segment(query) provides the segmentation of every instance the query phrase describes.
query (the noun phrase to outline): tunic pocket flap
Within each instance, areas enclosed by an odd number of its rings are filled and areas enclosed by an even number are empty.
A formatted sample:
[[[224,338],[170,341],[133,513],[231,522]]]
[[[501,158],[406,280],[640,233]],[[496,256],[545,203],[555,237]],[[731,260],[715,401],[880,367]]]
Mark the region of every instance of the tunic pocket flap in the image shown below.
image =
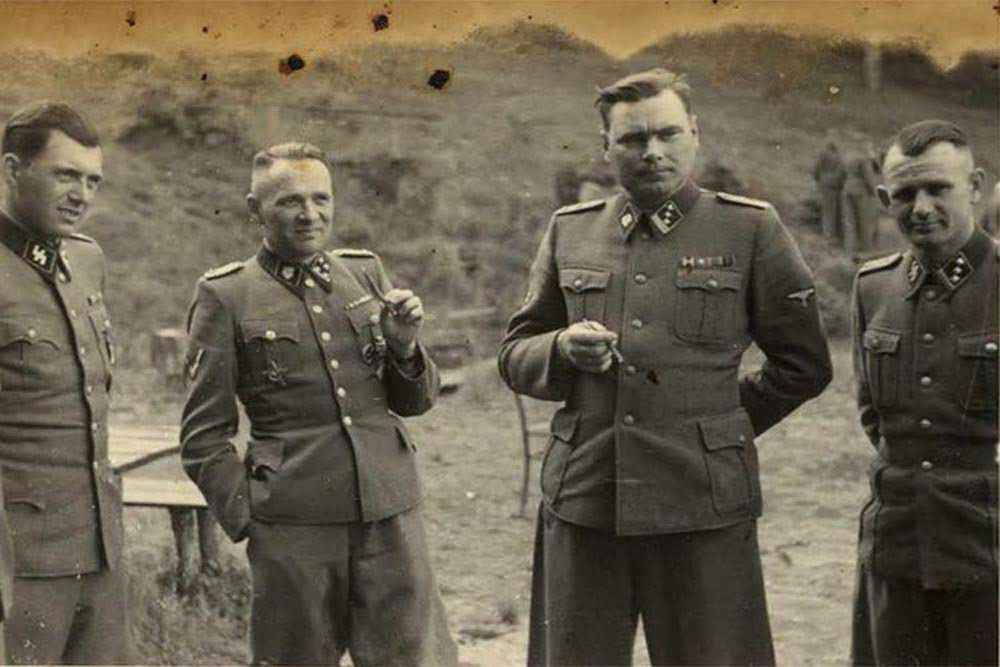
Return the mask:
[[[563,408],[553,414],[550,428],[552,436],[565,443],[570,443],[573,441],[579,420],[579,412],[571,409]]]
[[[981,333],[958,336],[958,354],[962,357],[971,357],[997,359],[1000,336],[996,332]]]
[[[27,320],[0,320],[0,348],[18,342],[23,342],[31,344],[46,343],[58,350],[59,346],[46,328],[42,326],[40,322]]]
[[[380,325],[382,306],[373,296],[350,308],[346,308],[345,312],[355,332],[360,335],[366,327]]]
[[[611,271],[577,268],[569,268],[559,270],[559,279],[560,287],[567,289],[575,293],[579,293],[590,290],[606,289],[610,281],[611,275]]]
[[[863,337],[863,347],[874,354],[895,354],[898,350],[902,334],[898,333],[878,330],[865,330]]]
[[[255,339],[271,340],[286,339],[296,343],[300,342],[298,322],[291,319],[282,320],[271,319],[267,320],[245,320],[240,323],[240,328],[244,341],[249,342]]]
[[[723,415],[702,418],[697,421],[704,445],[706,450],[711,451],[734,447],[742,448],[753,441],[754,434],[752,424],[746,410],[741,408],[734,412]]]
[[[276,441],[268,440],[254,443],[250,448],[250,465],[251,473],[254,477],[258,477],[261,470],[265,468],[273,472],[278,472],[281,467],[284,456],[284,443],[280,441]]]
[[[742,273],[738,271],[730,271],[703,269],[679,269],[676,279],[676,286],[680,289],[700,289],[710,292],[716,292],[722,290],[738,291],[742,283]]]

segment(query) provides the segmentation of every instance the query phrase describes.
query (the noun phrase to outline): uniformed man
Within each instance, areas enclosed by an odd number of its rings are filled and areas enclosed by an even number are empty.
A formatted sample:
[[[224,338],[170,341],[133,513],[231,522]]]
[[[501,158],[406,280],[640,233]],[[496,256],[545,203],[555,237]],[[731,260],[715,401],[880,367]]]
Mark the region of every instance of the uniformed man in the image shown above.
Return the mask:
[[[20,110],[9,119],[2,137],[3,169],[7,193],[0,219],[0,331],[0,462],[3,472],[3,490],[14,546],[14,606],[4,599],[6,644],[11,664],[128,663],[129,626],[126,610],[126,580],[122,565],[122,483],[108,462],[107,422],[112,369],[115,363],[114,337],[105,302],[104,254],[94,240],[77,232],[102,181],[102,153],[96,131],[69,106],[45,102]]]
[[[893,139],[883,161],[884,184],[877,192],[911,247],[906,251],[867,263],[859,271],[854,288],[853,339],[861,425],[878,452],[871,470],[872,497],[861,513],[859,565],[851,660],[857,665],[997,665],[997,452],[998,246],[974,223],[973,204],[979,199],[985,174],[975,167],[966,134],[952,123],[932,119],[903,128]]]
[[[821,230],[824,236],[829,239],[834,239],[842,235],[841,224],[842,217],[841,200],[842,192],[847,173],[845,162],[835,141],[830,140],[820,155],[813,170],[813,177],[816,182],[820,197],[821,223]]]
[[[831,368],[810,273],[772,206],[762,201],[702,190],[691,180],[700,137],[684,78],[659,68],[624,78],[601,91],[597,103],[603,121],[606,156],[614,166],[626,193],[557,210],[551,220],[531,270],[527,298],[510,322],[499,356],[501,374],[513,390],[539,399],[565,402],[554,416],[542,473],[543,502],[535,550],[529,654],[530,665],[629,665],[637,619],[641,616],[653,664],[768,664],[774,661],[756,533],[761,500],[754,439],[828,384]],[[762,368],[740,380],[737,376],[742,354],[753,340],[768,357]]]
[[[870,141],[862,150],[850,156],[846,163],[846,175],[843,181],[841,204],[842,238],[844,251],[851,258],[871,250],[877,245],[879,221],[879,205],[876,193],[876,188],[880,181],[878,160]]]
[[[255,155],[248,209],[263,231],[263,245],[254,257],[208,272],[198,283],[190,313],[187,367],[190,384],[182,422],[182,460],[187,473],[197,483],[226,533],[236,542],[247,537],[254,593],[249,634],[255,664],[337,664],[348,649],[355,665],[453,665],[457,659],[430,566],[418,504],[421,496],[415,463],[415,446],[401,418],[427,412],[439,392],[439,377],[435,365],[417,338],[423,319],[422,301],[409,290],[393,288],[378,257],[366,250],[323,251],[330,234],[334,204],[329,166],[321,150],[309,144],[287,143]],[[247,457],[242,461],[230,441],[237,430],[237,397],[244,406],[251,426]]]

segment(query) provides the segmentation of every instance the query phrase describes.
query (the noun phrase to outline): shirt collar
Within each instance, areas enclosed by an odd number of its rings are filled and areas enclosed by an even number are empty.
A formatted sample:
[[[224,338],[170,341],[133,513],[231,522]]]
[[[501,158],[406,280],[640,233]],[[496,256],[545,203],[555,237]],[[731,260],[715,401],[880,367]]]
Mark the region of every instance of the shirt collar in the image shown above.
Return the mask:
[[[284,285],[301,298],[304,294],[305,288],[318,284],[327,292],[332,291],[331,268],[329,258],[322,251],[305,263],[287,261],[271,250],[266,245],[262,245],[257,255],[258,261],[262,268],[279,282]]]
[[[623,239],[627,239],[642,220],[646,220],[650,227],[658,232],[660,236],[666,236],[682,222],[686,215],[697,201],[700,195],[700,188],[689,178],[684,184],[654,211],[648,213],[643,211],[627,196],[623,197],[614,217],[621,231]]]
[[[0,210],[0,242],[17,255],[49,281],[54,282],[58,271],[62,271],[66,278],[70,279],[70,272],[69,265],[64,252],[61,252],[61,239],[57,236],[44,239],[30,232],[15,222],[4,212]]]
[[[908,253],[908,263],[906,269],[906,277],[909,287],[905,298],[913,298],[925,284],[932,281],[945,289],[948,296],[954,293],[964,285],[981,266],[984,260],[991,256],[994,244],[989,236],[977,226],[966,245],[943,263],[934,267],[925,267],[912,252]]]

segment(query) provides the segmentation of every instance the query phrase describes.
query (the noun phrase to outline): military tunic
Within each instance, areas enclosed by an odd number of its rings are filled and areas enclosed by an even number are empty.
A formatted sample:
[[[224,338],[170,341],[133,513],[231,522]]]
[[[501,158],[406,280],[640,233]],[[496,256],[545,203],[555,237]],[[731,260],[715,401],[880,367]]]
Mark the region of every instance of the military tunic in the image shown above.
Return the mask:
[[[656,664],[770,664],[773,659],[754,520],[762,509],[754,439],[828,384],[832,372],[810,273],[772,207],[764,202],[703,190],[690,181],[653,214],[643,213],[623,194],[558,210],[547,228],[532,268],[527,299],[511,320],[499,354],[500,373],[514,392],[565,403],[554,415],[542,472],[543,504],[536,541],[529,664],[623,664],[629,662],[636,618],[642,616],[651,653]],[[559,352],[556,338],[570,323],[597,321],[616,333],[623,361],[601,374],[578,371]],[[752,341],[768,356],[762,369],[741,379],[737,374],[742,355]]]
[[[92,627],[111,622],[124,628],[124,593],[120,573],[100,577],[96,573],[120,570],[122,548],[121,481],[109,464],[107,426],[110,386],[115,357],[113,332],[104,299],[105,276],[102,250],[92,239],[78,234],[58,241],[38,240],[6,217],[0,214],[0,302],[0,464],[3,468],[4,498],[14,545],[13,571],[26,594],[19,597],[5,629],[12,662],[58,662],[81,650],[101,663],[124,660],[120,641],[99,631],[81,642],[71,639],[69,624],[74,603],[52,605],[51,597],[59,579],[91,574],[107,584],[86,586],[103,600],[98,606],[120,609],[93,619]],[[40,619],[46,634],[25,651],[25,640],[38,634],[39,605],[46,608]],[[43,582],[27,582],[27,578],[53,580],[48,588]]]
[[[855,661],[867,665],[877,653],[880,662],[888,661],[885,651],[916,651],[919,644],[900,636],[871,643],[895,617],[919,626],[919,608],[910,592],[896,604],[873,606],[872,588],[906,586],[940,599],[939,591],[980,591],[988,600],[980,607],[992,611],[959,623],[965,633],[992,627],[992,663],[996,662],[997,509],[997,470],[996,465],[998,381],[997,353],[999,344],[997,246],[978,228],[964,248],[940,267],[925,267],[909,252],[871,261],[860,269],[854,287],[854,355],[861,425],[878,453],[871,470],[871,498],[861,513],[859,593],[856,605]],[[930,646],[922,661],[949,662],[949,654]],[[891,659],[907,659],[902,653]]]
[[[343,250],[318,256],[310,266],[287,262],[263,247],[255,257],[209,272],[199,281],[190,313],[187,364],[190,383],[182,419],[182,461],[189,476],[198,485],[226,533],[235,541],[249,536],[255,593],[250,632],[255,662],[335,662],[351,640],[370,630],[389,653],[374,653],[386,660],[403,645],[414,653],[391,664],[448,664],[447,656],[427,663],[422,651],[453,651],[427,560],[417,506],[422,497],[415,461],[416,447],[400,417],[422,414],[432,406],[440,386],[436,366],[420,344],[416,358],[400,362],[389,350],[379,322],[383,306],[376,295],[392,288],[380,260],[371,252]],[[380,539],[395,544],[400,561],[387,564],[404,580],[395,602],[408,613],[406,632],[399,629],[393,640],[346,608],[379,588],[350,569],[359,553]],[[251,427],[246,459],[241,459],[230,441],[238,429],[237,399],[245,408]],[[336,619],[327,618],[319,607],[340,599],[344,607]],[[284,611],[286,621],[263,621],[278,608]],[[359,645],[349,646],[356,661],[366,653]],[[350,598],[339,595],[349,583],[357,588]],[[344,556],[316,569],[322,559],[333,559],[334,551]],[[387,588],[394,579],[384,572]]]

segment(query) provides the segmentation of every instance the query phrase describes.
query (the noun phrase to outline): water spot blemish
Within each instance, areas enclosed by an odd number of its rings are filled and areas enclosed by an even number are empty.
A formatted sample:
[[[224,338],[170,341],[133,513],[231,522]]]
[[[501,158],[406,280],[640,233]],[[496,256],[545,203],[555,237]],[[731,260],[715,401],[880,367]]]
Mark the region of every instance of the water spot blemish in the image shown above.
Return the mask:
[[[430,76],[427,82],[429,86],[437,90],[442,90],[447,86],[451,78],[451,73],[449,70],[441,69],[436,69]]]
[[[135,10],[129,10],[126,14],[125,20],[129,27],[135,27],[137,20],[137,16]]]
[[[205,35],[206,34],[209,32],[209,27],[206,25],[202,27],[202,31]]]
[[[389,27],[389,18],[387,14],[381,13],[372,18],[373,27],[376,32],[390,28]]]
[[[305,62],[303,58],[297,54],[293,53],[289,57],[279,61],[279,72],[284,75],[289,75],[293,72],[305,68]]]
[[[208,77],[208,74],[206,73],[202,73],[200,79],[200,80],[204,82],[207,81]]]
[[[655,370],[651,370],[647,373],[646,377],[648,381],[655,385],[660,385],[660,379],[658,374]]]

